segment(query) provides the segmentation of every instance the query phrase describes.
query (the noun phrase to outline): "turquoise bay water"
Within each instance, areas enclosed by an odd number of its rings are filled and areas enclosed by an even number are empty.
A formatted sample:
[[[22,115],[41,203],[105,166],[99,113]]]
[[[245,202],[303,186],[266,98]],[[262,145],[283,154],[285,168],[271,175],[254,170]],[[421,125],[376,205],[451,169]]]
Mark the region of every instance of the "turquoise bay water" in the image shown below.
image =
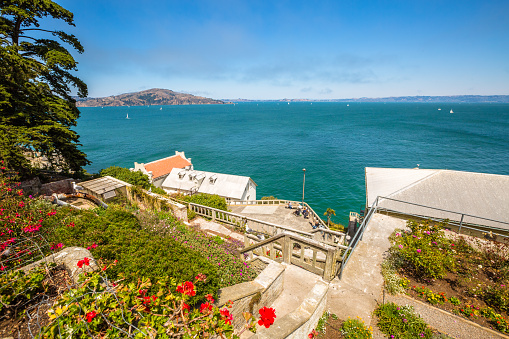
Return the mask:
[[[173,155],[176,150],[185,151],[197,170],[202,170],[249,176],[258,184],[257,197],[272,195],[284,199],[302,200],[303,168],[306,168],[305,200],[320,214],[330,207],[337,211],[337,222],[348,222],[348,211],[359,211],[365,204],[364,167],[394,167],[411,168],[419,164],[421,168],[449,169],[509,175],[509,104],[443,104],[391,103],[308,103],[243,103],[232,105],[217,105],[81,108],[82,114],[76,129],[81,137],[82,149],[93,163],[86,169],[91,173],[112,165],[134,167],[134,161],[147,162]],[[128,112],[130,119],[125,119]]]

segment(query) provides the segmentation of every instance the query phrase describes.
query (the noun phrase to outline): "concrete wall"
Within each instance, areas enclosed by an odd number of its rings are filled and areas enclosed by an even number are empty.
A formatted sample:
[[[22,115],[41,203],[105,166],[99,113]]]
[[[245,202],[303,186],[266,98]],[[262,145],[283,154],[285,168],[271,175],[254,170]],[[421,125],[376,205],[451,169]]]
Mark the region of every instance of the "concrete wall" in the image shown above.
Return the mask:
[[[250,180],[249,179],[248,184],[246,191],[245,190],[243,197],[242,195],[241,201],[246,200],[256,200],[256,186],[252,180]]]
[[[327,298],[328,284],[320,281],[314,287],[300,306],[294,311],[280,318],[276,318],[274,323],[269,329],[263,328],[256,333],[251,339],[296,339],[307,338],[309,333],[315,328],[318,321],[324,312],[327,304]]]
[[[230,310],[234,319],[233,327],[239,329],[243,327],[245,322],[242,312],[250,312],[255,315],[258,315],[258,310],[263,307],[270,305],[275,301],[282,291],[283,287],[283,274],[285,267],[278,263],[269,260],[263,259],[263,261],[270,262],[268,266],[262,271],[254,281],[242,283],[232,286],[223,288],[219,290],[219,297],[215,304],[219,307],[225,305],[229,300],[233,301],[233,306]]]
[[[21,182],[20,188],[22,188],[24,192],[29,193],[36,194],[51,195],[54,193],[63,193],[68,194],[72,193],[72,182],[77,180],[71,178],[44,184],[41,184],[40,180],[37,177],[33,179]]]

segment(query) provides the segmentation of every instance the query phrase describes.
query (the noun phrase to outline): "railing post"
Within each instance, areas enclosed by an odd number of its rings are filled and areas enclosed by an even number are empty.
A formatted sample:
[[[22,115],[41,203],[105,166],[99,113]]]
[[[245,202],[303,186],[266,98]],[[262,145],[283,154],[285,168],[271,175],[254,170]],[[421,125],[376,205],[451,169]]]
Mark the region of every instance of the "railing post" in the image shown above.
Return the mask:
[[[327,282],[332,280],[333,279],[334,271],[333,269],[335,257],[335,251],[331,249],[330,248],[327,252],[326,260],[324,269],[323,278]]]
[[[460,222],[459,229],[458,233],[460,234],[461,232],[462,224],[464,216],[464,214],[462,214]],[[471,232],[470,234],[472,234]]]
[[[282,247],[283,253],[283,261],[288,264],[292,263],[291,262],[292,253],[292,249],[291,247],[292,243],[291,239],[289,235],[287,235],[284,237],[283,244],[283,249]]]

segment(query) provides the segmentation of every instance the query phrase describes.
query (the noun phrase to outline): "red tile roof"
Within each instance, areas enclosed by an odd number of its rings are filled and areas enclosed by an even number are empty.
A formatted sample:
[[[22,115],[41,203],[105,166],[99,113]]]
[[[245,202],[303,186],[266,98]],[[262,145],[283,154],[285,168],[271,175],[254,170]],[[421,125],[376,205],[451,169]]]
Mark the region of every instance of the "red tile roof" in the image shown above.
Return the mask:
[[[144,165],[147,172],[152,172],[152,178],[155,179],[159,177],[170,173],[173,168],[184,168],[191,165],[189,161],[183,158],[179,155],[175,155],[170,157],[148,163]]]

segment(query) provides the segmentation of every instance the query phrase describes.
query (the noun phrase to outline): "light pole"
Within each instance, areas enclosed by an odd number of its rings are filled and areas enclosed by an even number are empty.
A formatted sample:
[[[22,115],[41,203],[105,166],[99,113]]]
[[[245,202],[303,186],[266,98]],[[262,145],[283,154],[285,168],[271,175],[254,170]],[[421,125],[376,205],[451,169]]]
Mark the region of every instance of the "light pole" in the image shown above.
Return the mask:
[[[302,201],[302,205],[304,208],[304,200],[305,184],[305,178],[306,170],[307,169],[303,168],[303,186]]]

